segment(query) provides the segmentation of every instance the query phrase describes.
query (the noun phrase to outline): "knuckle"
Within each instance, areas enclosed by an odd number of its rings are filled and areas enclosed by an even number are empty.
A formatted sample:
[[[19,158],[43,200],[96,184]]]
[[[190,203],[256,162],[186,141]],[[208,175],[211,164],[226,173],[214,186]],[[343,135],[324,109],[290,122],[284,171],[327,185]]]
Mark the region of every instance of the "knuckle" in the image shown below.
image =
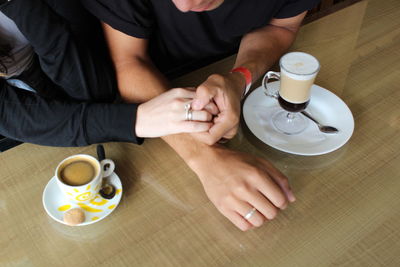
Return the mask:
[[[176,88],[175,87],[174,92],[176,96],[180,96],[184,95],[185,89],[181,88]]]
[[[242,183],[243,184],[239,184],[235,186],[234,191],[237,195],[242,195],[246,194],[249,190],[248,186],[246,184]]]
[[[201,84],[200,87],[199,85],[196,91],[197,93],[208,94],[210,92],[210,88],[206,85],[205,84]]]
[[[208,79],[211,80],[213,80],[217,82],[221,82],[224,81],[224,77],[220,74],[214,74],[210,75]]]
[[[234,197],[230,194],[229,194],[222,196],[217,199],[215,205],[222,211],[228,210],[230,206],[231,203],[233,203]]]
[[[174,99],[172,102],[172,108],[176,110],[183,109],[184,107],[183,108],[183,103],[178,99]]]
[[[249,175],[249,178],[253,180],[254,181],[259,181],[261,179],[265,179],[262,177],[265,177],[265,173],[261,169],[256,167],[257,166],[251,165],[253,166],[248,166],[247,171]]]

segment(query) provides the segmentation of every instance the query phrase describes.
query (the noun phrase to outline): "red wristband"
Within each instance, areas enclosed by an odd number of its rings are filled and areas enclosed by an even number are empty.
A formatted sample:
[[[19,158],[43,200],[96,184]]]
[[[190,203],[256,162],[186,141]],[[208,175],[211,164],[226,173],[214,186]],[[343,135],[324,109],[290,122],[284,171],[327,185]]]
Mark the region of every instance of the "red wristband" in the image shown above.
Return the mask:
[[[249,91],[252,84],[252,75],[248,68],[243,67],[239,67],[237,68],[233,68],[235,69],[231,70],[231,73],[238,72],[242,73],[244,75],[246,83],[246,88],[244,93],[243,94],[244,97],[248,92]]]

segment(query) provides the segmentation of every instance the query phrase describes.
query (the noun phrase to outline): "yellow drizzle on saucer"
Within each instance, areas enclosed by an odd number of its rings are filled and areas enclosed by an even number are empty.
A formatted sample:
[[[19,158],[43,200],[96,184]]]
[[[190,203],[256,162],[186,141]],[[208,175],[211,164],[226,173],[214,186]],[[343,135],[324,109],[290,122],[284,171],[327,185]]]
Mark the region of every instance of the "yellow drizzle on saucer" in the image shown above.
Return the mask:
[[[79,203],[77,204],[83,209],[88,212],[101,212],[104,210],[93,208],[85,204]]]
[[[68,204],[66,205],[61,206],[57,209],[60,211],[65,211],[71,208],[71,205]]]

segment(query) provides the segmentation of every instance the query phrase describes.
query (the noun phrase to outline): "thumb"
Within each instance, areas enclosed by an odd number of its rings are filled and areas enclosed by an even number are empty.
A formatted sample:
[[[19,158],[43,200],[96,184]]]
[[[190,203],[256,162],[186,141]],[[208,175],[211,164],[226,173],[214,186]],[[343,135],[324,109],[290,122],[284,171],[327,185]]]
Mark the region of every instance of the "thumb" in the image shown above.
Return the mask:
[[[204,109],[205,106],[210,103],[213,97],[214,97],[214,93],[208,87],[204,86],[199,86],[196,91],[196,96],[193,101],[192,104],[192,108],[195,110],[200,110]]]

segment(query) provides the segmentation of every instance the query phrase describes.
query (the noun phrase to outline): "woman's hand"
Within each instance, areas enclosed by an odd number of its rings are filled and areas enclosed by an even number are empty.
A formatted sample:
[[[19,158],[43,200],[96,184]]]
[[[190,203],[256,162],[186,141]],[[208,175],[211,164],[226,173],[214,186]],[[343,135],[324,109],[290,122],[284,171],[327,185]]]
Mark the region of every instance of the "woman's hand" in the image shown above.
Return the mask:
[[[175,88],[156,97],[149,101],[139,105],[137,112],[137,114],[135,130],[138,137],[158,137],[180,133],[185,133],[204,132],[209,130],[212,125],[212,114],[205,110],[192,111],[192,120],[186,120],[186,114],[185,105],[192,102],[195,95],[194,91],[182,88]],[[216,107],[206,109],[211,111],[216,109]]]

